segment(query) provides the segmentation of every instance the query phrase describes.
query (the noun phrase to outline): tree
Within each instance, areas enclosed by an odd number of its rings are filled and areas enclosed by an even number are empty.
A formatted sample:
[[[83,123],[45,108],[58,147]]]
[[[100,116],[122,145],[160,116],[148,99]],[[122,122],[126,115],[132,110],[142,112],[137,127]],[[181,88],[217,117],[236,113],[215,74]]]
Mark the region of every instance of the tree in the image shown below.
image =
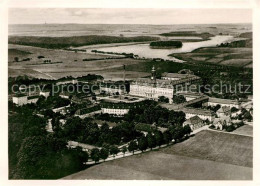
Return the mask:
[[[218,112],[216,111],[218,110],[222,107],[221,106],[220,104],[217,104],[213,109],[214,112]]]
[[[231,110],[232,113],[237,112],[239,110],[235,107],[232,107]]]
[[[137,145],[136,141],[134,141],[132,140],[129,144],[128,149],[131,153],[132,151],[134,155],[134,151],[138,149],[138,145]]]
[[[121,150],[121,151],[125,156],[125,154],[127,151],[127,147],[125,146],[123,146]]]
[[[113,155],[114,158],[115,156],[116,155],[121,151],[117,148],[119,147],[117,147],[113,145],[111,146],[109,151],[111,152],[109,153]]]
[[[253,118],[249,111],[246,111],[244,114],[244,119],[248,120],[249,122],[252,121]]]
[[[169,103],[169,98],[168,98],[164,96],[159,96],[158,98],[158,102]]]
[[[182,95],[173,95],[173,99],[172,97],[173,103],[180,104],[186,102],[186,100],[184,96]]]
[[[160,147],[163,143],[163,135],[161,131],[156,131],[154,134],[154,136],[156,140],[156,145]]]
[[[44,58],[46,57],[42,56],[38,56],[37,58],[39,59]]]
[[[142,136],[138,141],[138,147],[142,152],[147,149],[148,145],[148,142],[146,137],[144,136]]]
[[[19,58],[18,57],[14,57],[14,61],[17,62],[19,62]]]
[[[98,148],[95,148],[91,150],[91,155],[90,155],[92,160],[96,162],[95,163],[99,161],[100,157],[100,152]]]
[[[168,145],[171,140],[172,140],[171,134],[168,130],[163,133],[163,138],[164,142]]]
[[[152,148],[156,146],[156,140],[154,136],[150,133],[148,133],[147,136],[148,147],[152,150]]]
[[[185,120],[185,113],[181,111],[177,112],[172,110],[170,111],[169,112],[169,119],[168,117],[169,122],[173,124],[174,125],[182,125]]]
[[[89,156],[88,152],[84,151],[82,151],[82,148],[78,146],[76,149],[77,152],[79,156],[80,161],[83,163],[87,162],[89,157]]]
[[[190,134],[192,131],[189,125],[185,125],[183,128],[183,131],[185,135],[190,135]]]
[[[106,123],[104,123],[101,127],[100,129],[102,133],[108,133],[109,131],[109,125]]]
[[[181,126],[175,126],[177,127],[172,127],[170,128],[170,132],[172,135],[172,137],[175,141],[176,142],[179,140],[181,140],[185,134],[184,133],[183,127]]]
[[[105,148],[102,148],[100,151],[100,158],[104,160],[104,162],[106,158],[107,159],[109,155],[109,151]]]

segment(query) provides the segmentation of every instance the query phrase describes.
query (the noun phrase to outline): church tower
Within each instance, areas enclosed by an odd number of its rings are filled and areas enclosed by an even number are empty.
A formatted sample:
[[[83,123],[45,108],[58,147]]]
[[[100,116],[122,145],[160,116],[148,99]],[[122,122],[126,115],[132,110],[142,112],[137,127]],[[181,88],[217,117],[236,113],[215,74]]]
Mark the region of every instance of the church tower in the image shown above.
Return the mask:
[[[156,84],[156,71],[154,65],[151,72],[151,79],[154,84],[155,87]]]

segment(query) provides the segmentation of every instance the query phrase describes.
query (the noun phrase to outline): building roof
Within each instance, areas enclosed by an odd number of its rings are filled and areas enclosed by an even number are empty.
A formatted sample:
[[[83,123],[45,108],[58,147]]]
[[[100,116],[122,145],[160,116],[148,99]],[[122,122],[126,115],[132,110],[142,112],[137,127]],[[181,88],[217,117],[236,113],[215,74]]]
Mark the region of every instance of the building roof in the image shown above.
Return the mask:
[[[135,81],[138,83],[148,84],[152,84],[153,86],[154,82],[151,78],[139,78]],[[171,80],[156,79],[156,83],[158,84],[161,83],[162,85],[162,83],[166,84],[171,85]]]
[[[38,98],[41,97],[37,95],[35,96],[29,96],[28,99],[29,100]]]
[[[27,97],[27,95],[23,94],[17,94],[12,97],[19,97],[17,98],[22,97]]]
[[[214,112],[210,110],[203,109],[193,108],[189,108],[185,107],[187,108],[183,108],[179,110],[185,112],[183,113],[188,113],[198,115],[213,116],[214,114]]]
[[[195,80],[200,80],[200,77],[195,76],[193,77],[188,77],[182,78],[178,80],[170,80],[160,79],[156,79],[156,86],[159,86],[161,88],[172,88],[170,89],[174,88],[172,86],[185,83],[188,82],[197,81]],[[154,86],[154,81],[149,78],[139,78],[135,81],[137,82],[131,83],[133,84],[137,83],[137,84],[145,86]]]
[[[182,92],[178,92],[175,94],[186,96],[199,97],[203,95],[202,93],[195,92],[191,92],[183,91]]]
[[[181,78],[195,77],[195,75],[189,74],[184,74],[174,73],[170,73],[164,72],[163,74],[162,72],[162,77],[174,78],[178,78],[183,79]]]
[[[224,117],[216,118],[213,120],[213,124],[216,124],[220,122],[222,124],[225,122],[229,122],[227,123],[231,122],[231,118],[228,116],[222,116]]]
[[[188,124],[194,125],[202,123],[203,121],[200,117],[196,116],[194,116],[185,121],[185,123],[190,123]]]
[[[217,113],[225,113],[223,114],[231,113],[231,111],[230,107],[226,106],[224,106],[217,110]]]
[[[209,97],[209,102],[213,103],[226,104],[238,104],[240,103],[236,100],[226,99],[215,98]]]

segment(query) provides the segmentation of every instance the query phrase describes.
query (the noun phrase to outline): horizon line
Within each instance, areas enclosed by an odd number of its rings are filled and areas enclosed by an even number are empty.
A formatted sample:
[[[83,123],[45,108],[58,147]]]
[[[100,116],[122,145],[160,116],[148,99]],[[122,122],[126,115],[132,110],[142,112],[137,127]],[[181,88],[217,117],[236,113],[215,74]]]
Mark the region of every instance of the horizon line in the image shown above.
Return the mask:
[[[133,23],[128,24],[120,23],[10,23],[7,25],[46,25],[44,24],[49,25],[59,24],[62,25],[71,24],[88,25],[158,25],[162,26],[175,25],[208,25],[227,24],[252,24],[252,22],[244,22],[234,23],[230,22],[232,23],[189,23],[169,24],[155,24]]]

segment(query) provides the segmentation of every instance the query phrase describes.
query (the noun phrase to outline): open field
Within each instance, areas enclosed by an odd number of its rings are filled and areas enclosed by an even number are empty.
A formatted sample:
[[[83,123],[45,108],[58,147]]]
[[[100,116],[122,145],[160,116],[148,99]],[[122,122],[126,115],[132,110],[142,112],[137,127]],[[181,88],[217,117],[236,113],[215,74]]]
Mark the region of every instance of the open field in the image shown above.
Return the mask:
[[[187,156],[200,159],[205,159],[217,162],[236,165],[241,166],[252,167],[253,165],[252,160],[253,162],[253,138],[250,137],[231,134],[212,131],[203,131],[199,133],[194,137],[191,137],[190,139],[183,142],[162,150],[164,153],[175,154],[183,156]]]
[[[205,47],[207,48],[202,48],[192,51],[194,52],[186,53],[173,54],[169,55],[185,61],[190,62],[197,62],[204,63],[202,62],[219,64],[242,67],[249,65],[253,63],[252,54],[252,48],[245,48],[241,47],[237,48],[221,47]]]
[[[249,125],[245,125],[243,126],[242,126],[231,132],[232,134],[236,134],[249,136],[253,136],[253,126]]]
[[[252,169],[250,168],[220,163],[215,162],[206,160],[201,160],[182,156],[166,154],[159,152],[154,151],[139,155],[132,156],[104,163],[94,166],[82,171],[68,176],[62,179],[84,179],[125,180],[243,180],[252,179]]]
[[[173,180],[248,180],[252,179],[252,138],[244,136],[208,131],[201,131],[193,137],[183,142],[159,150],[115,160],[113,161],[103,163],[82,171],[68,176],[62,179],[115,179],[122,180],[133,179],[154,180],[159,179],[168,180],[172,179]]]
[[[36,47],[17,45],[9,45],[9,48],[12,49],[19,50],[32,53],[33,54],[26,54],[25,58],[33,58],[29,61],[13,62],[13,58],[19,53],[13,53],[8,64],[9,64],[9,76],[13,76],[22,75],[26,74],[35,77],[53,79],[60,78],[66,76],[73,76],[75,77],[85,75],[89,73],[93,73],[101,75],[107,79],[114,79],[114,80],[123,78],[123,71],[118,71],[119,69],[123,69],[123,65],[128,65],[140,63],[144,62],[144,60],[136,60],[128,58],[109,59],[104,59],[107,57],[113,57],[110,55],[82,53],[77,53],[70,51],[45,49]],[[149,73],[126,72],[126,79],[135,78],[145,76]],[[43,60],[36,58],[40,55],[52,60],[52,62],[63,62],[61,63],[47,64],[43,64]],[[91,61],[83,61],[83,59],[94,59]]]

